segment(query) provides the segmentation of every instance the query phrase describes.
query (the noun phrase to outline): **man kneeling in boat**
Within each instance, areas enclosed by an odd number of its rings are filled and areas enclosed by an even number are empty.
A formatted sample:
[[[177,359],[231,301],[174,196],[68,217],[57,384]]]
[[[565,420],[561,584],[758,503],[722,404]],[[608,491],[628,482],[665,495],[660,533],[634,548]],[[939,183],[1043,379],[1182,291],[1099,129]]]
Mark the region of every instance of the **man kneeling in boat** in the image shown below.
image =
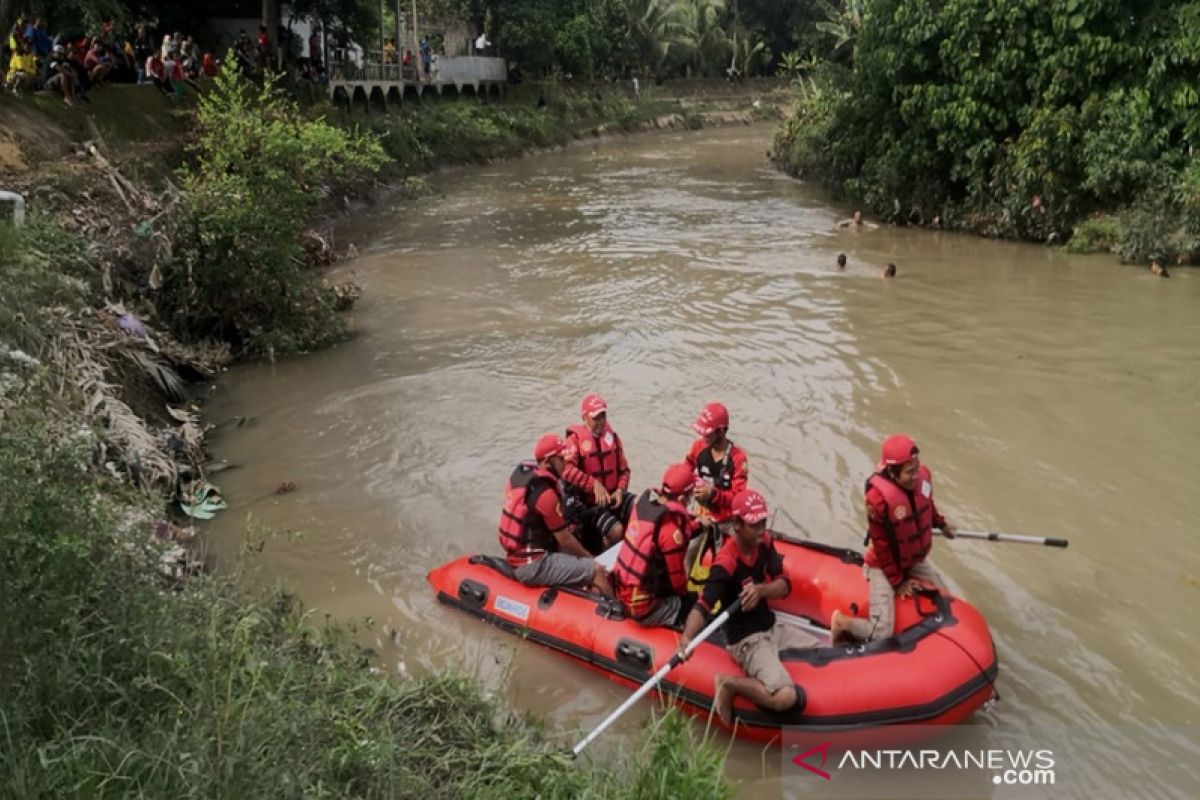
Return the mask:
[[[864,570],[870,589],[868,618],[853,618],[835,609],[831,621],[831,632],[835,643],[847,636],[863,641],[871,641],[892,636],[894,625],[895,595],[910,597],[921,582],[930,583],[943,592],[947,591],[941,576],[926,560],[932,547],[933,527],[940,527],[947,538],[954,538],[954,527],[943,518],[934,503],[931,472],[919,461],[919,451],[911,437],[895,434],[884,441],[877,471],[866,481],[865,496],[868,520],[867,549],[864,554]]]
[[[499,539],[517,579],[526,586],[591,586],[604,595],[612,597],[613,593],[605,568],[596,562],[574,535],[572,528],[563,517],[562,504],[563,496],[560,478],[564,463],[563,452],[566,443],[554,433],[546,433],[536,442],[534,453],[536,464],[522,463],[514,471],[505,490],[505,501],[499,524]]]
[[[742,603],[740,608],[724,625],[729,653],[747,675],[743,677],[719,676],[714,677],[714,709],[723,724],[732,725],[732,704],[735,696],[742,696],[767,709],[785,711],[793,707],[798,698],[796,689],[779,656],[780,651],[819,647],[819,640],[804,631],[777,621],[767,601],[786,597],[792,587],[783,573],[783,559],[766,532],[767,504],[758,492],[746,488],[736,496],[732,505],[733,535],[727,538],[714,559],[701,597],[689,615],[680,642],[680,654],[703,627],[718,603],[728,609],[740,596]]]
[[[615,592],[627,615],[640,625],[679,627],[695,601],[695,595],[688,592],[688,574],[685,561],[688,544],[699,527],[687,510],[697,480],[691,467],[684,463],[670,465],[664,474],[656,498],[651,490],[646,490],[639,498],[632,513],[627,533],[618,553],[613,574]]]

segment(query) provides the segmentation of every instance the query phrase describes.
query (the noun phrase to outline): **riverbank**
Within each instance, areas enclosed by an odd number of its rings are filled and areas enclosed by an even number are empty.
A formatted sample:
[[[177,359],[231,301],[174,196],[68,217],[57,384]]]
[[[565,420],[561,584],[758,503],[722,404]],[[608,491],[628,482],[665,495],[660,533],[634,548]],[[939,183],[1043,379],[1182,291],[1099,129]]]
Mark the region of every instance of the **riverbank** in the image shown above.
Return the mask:
[[[888,223],[948,228],[993,237],[1069,246],[1076,252],[1114,252],[1126,263],[1200,264],[1200,164],[1196,122],[1200,99],[1193,85],[1199,61],[1192,24],[1195,5],[1139,6],[1131,14],[1103,4],[1064,8],[1030,4],[999,15],[994,3],[970,0],[958,6],[917,14],[886,7],[864,20],[848,33],[844,55],[812,66],[797,83],[795,108],[774,142],[773,160],[788,172],[821,182],[850,203]]]
[[[389,680],[372,673],[371,658],[329,625],[313,625],[294,597],[248,593],[233,576],[204,577],[188,543],[196,534],[179,509],[216,508],[219,496],[207,479],[204,422],[194,385],[214,381],[233,355],[227,341],[213,341],[165,310],[160,295],[182,263],[189,234],[170,225],[197,190],[175,172],[199,134],[192,111],[166,106],[153,88],[98,91],[88,112],[67,111],[44,95],[27,102],[0,97],[0,146],[7,187],[29,198],[30,224],[20,231],[0,223],[0,457],[0,582],[11,589],[0,600],[0,670],[11,677],[0,690],[5,747],[0,748],[0,788],[17,796],[235,795],[483,796],[610,797],[723,796],[729,792],[717,750],[695,740],[693,725],[671,715],[649,732],[646,748],[600,770],[556,759],[533,724],[514,719],[462,676]],[[515,156],[531,148],[561,145],[574,136],[661,126],[664,115],[690,121],[728,109],[632,104],[616,99],[596,103],[577,97],[552,101],[548,111],[513,103],[482,107],[444,102],[417,119],[371,121],[394,160],[381,180],[391,183],[439,166]],[[335,258],[319,231],[311,232],[303,269]],[[346,183],[313,186],[327,194],[356,187]],[[178,308],[195,310],[195,293],[184,292]],[[232,342],[242,353],[262,353],[243,338]],[[212,247],[212,232],[191,239]],[[246,258],[231,244],[226,257]]]

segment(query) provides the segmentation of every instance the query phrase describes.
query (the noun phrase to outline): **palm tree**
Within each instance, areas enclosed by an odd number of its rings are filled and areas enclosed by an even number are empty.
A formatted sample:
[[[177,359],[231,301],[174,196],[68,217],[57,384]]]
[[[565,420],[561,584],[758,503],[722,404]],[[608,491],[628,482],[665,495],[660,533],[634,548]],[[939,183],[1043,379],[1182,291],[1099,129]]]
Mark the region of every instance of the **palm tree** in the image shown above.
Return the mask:
[[[688,71],[704,75],[707,64],[719,62],[731,48],[731,41],[721,24],[727,9],[726,0],[673,0],[668,9],[669,22],[667,31],[672,40],[672,45],[682,51]]]
[[[671,23],[668,0],[626,0],[630,27],[629,33],[636,49],[646,64],[656,70],[660,68],[668,54],[672,43],[668,33]]]

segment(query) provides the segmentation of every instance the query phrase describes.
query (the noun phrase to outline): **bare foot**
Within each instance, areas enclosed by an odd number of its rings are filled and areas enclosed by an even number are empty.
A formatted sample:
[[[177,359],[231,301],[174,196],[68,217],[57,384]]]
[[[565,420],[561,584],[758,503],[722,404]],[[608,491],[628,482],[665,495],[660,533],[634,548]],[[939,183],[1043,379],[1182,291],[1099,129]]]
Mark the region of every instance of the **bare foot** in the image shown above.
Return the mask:
[[[845,641],[852,641],[853,638],[849,630],[851,618],[844,614],[839,610],[834,610],[831,617],[830,631],[832,644],[838,644]]]
[[[732,725],[732,693],[725,682],[725,676],[714,676],[714,692],[713,709],[722,723],[727,726]]]

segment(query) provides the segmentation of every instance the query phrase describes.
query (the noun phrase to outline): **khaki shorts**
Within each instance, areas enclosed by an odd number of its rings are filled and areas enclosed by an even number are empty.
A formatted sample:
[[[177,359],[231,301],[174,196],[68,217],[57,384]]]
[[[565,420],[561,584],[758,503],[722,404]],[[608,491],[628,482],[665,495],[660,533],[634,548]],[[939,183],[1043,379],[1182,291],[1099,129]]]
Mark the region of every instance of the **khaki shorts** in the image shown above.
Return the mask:
[[[821,642],[815,637],[795,627],[778,622],[771,630],[749,635],[728,648],[730,654],[747,675],[760,681],[769,693],[773,694],[784,688],[795,684],[780,660],[779,653],[784,650],[817,648]]]
[[[891,586],[885,574],[882,570],[864,565],[864,574],[868,582],[870,600],[868,617],[851,619],[848,629],[852,636],[861,641],[867,642],[883,639],[893,635],[895,610],[896,589]],[[941,576],[926,560],[910,568],[906,577],[915,578],[933,584],[943,592],[947,591]]]

